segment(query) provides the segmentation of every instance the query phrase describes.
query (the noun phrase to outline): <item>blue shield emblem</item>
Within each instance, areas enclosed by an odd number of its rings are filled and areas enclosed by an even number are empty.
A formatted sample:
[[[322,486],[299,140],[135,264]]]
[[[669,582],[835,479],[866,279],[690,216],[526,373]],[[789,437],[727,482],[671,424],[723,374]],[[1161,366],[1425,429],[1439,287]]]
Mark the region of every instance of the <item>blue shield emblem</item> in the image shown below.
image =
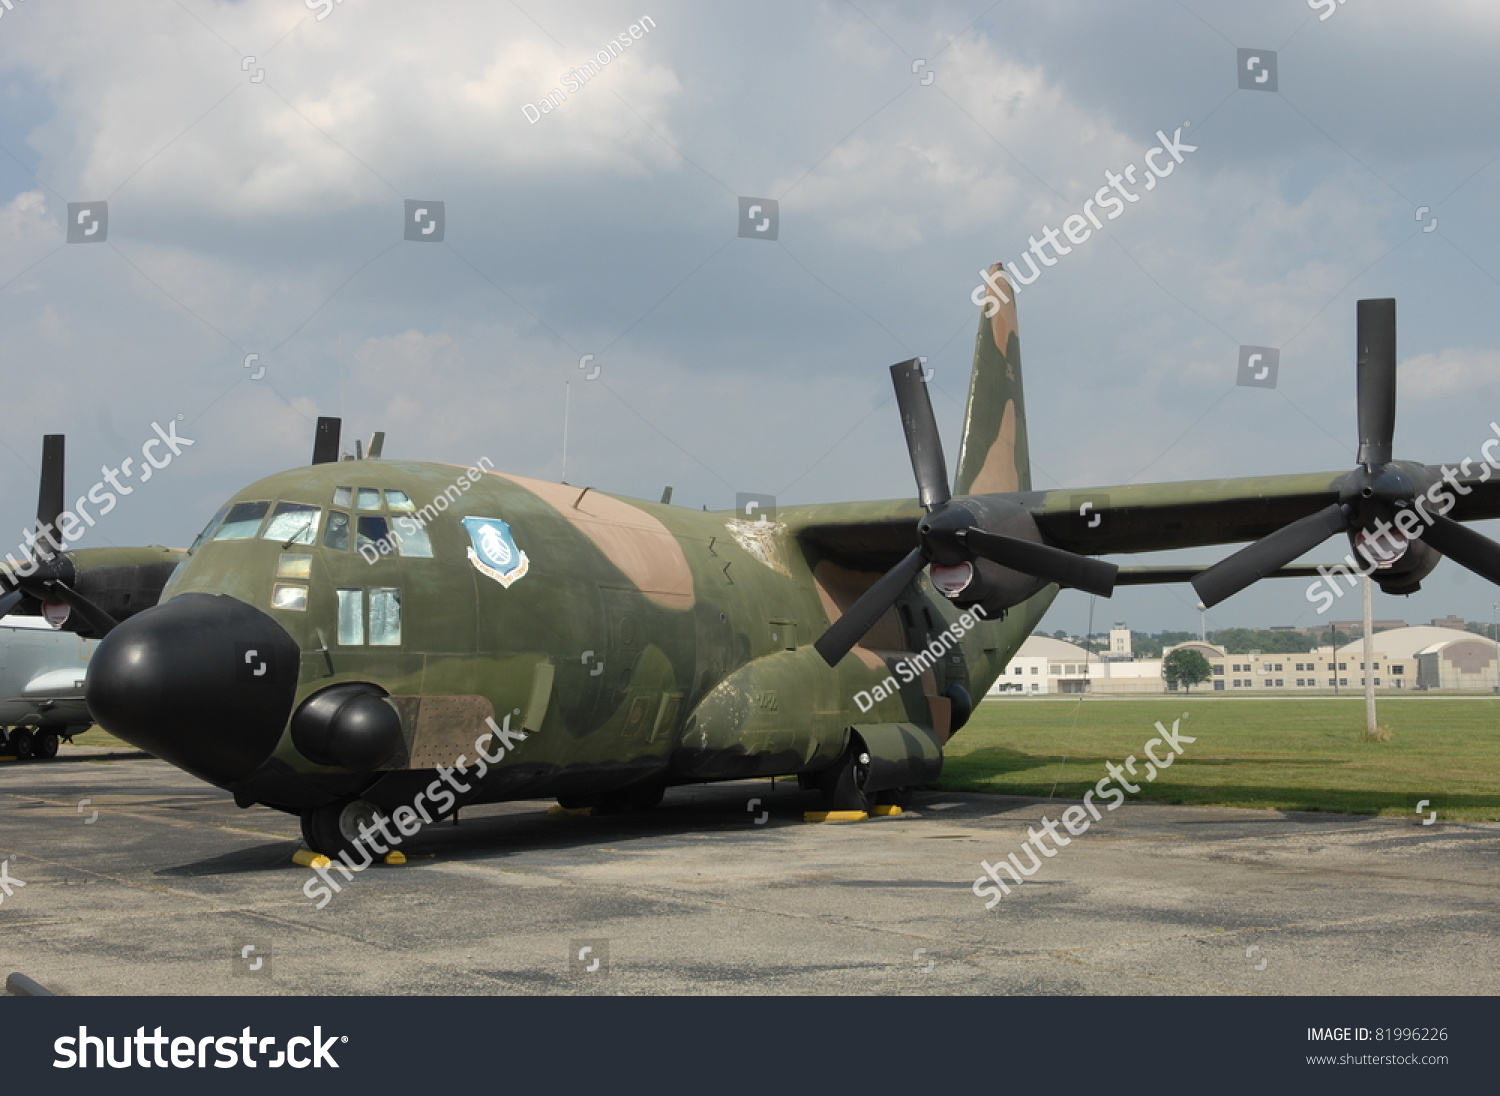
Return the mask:
[[[471,537],[471,545],[467,550],[467,556],[479,571],[506,587],[525,575],[529,569],[529,559],[516,543],[506,522],[498,519],[475,517],[464,517],[461,522]]]

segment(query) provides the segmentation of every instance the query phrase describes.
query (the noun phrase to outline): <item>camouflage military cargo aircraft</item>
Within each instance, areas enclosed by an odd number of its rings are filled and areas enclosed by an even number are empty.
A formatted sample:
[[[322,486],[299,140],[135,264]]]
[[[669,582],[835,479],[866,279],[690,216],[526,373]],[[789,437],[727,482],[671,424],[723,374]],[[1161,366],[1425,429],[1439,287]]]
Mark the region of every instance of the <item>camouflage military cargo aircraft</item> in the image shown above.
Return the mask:
[[[1390,459],[1395,403],[1394,301],[1359,302],[1359,465],[1355,471],[1051,491],[1032,489],[1014,304],[990,298],[980,324],[956,475],[950,485],[925,384],[915,361],[892,367],[919,498],[785,507],[770,515],[702,512],[509,475],[492,468],[377,459],[338,460],[337,420],[321,420],[312,466],[273,475],[240,490],[207,524],[153,607],[108,629],[90,667],[87,702],[109,731],[253,804],[300,814],[309,847],[331,854],[348,848],[364,825],[451,783],[436,815],[473,803],[556,796],[564,805],[650,809],[672,785],[793,774],[833,811],[899,803],[939,774],[943,749],[1065,584],[1107,595],[1117,582],[1192,581],[1211,603],[1270,575],[1295,573],[1288,563],[1340,530],[1359,540],[1440,481],[1440,469]],[[1382,557],[1374,579],[1391,592],[1410,592],[1444,553],[1493,581],[1500,577],[1500,547],[1436,513]],[[1215,567],[1123,570],[1089,556],[1256,540]],[[1465,520],[1500,516],[1500,489],[1465,471],[1453,508]]]

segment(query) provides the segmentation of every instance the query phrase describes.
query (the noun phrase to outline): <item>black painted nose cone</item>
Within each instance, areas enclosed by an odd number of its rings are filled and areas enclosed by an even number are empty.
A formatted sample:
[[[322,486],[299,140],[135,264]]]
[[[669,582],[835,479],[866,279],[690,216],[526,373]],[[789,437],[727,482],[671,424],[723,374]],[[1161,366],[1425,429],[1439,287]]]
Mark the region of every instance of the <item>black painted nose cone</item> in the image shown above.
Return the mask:
[[[109,732],[204,780],[226,788],[248,776],[270,756],[281,736],[290,715],[300,669],[300,651],[295,641],[271,617],[247,604],[228,597],[191,592],[125,620],[101,641],[88,666],[86,698],[94,717]]]

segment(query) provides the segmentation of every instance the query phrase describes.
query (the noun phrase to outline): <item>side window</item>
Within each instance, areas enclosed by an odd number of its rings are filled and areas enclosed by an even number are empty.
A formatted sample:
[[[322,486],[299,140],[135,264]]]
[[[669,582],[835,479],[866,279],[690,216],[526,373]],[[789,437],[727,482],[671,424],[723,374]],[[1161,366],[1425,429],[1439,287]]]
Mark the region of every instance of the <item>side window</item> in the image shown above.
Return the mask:
[[[396,588],[371,588],[370,595],[369,641],[371,645],[399,645],[401,641],[401,611],[400,590]]]
[[[393,512],[411,512],[415,510],[414,504],[405,492],[397,490],[386,490],[385,495],[387,508]]]
[[[349,549],[350,521],[349,514],[334,510],[329,510],[328,521],[324,537],[324,547],[331,549],[345,551]]]
[[[360,589],[347,589],[339,588],[337,592],[338,614],[338,644],[346,646],[364,644],[364,591]]]
[[[264,517],[270,506],[268,502],[235,503],[230,509],[222,524],[211,537],[215,541],[252,538],[258,530]]]
[[[340,486],[335,489],[333,500],[333,505],[341,508],[348,509],[352,507],[352,488],[347,486]]]

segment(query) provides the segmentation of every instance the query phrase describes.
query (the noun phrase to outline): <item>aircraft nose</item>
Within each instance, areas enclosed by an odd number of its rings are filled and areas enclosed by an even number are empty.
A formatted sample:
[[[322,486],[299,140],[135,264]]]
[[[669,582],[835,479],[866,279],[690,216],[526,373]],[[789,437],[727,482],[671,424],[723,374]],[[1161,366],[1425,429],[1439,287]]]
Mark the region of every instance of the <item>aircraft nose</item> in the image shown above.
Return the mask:
[[[121,622],[101,641],[88,666],[86,700],[96,720],[111,733],[200,778],[225,788],[245,778],[263,763],[279,741],[290,714],[300,668],[300,649],[291,636],[266,614],[245,603],[226,596],[190,592]]]

